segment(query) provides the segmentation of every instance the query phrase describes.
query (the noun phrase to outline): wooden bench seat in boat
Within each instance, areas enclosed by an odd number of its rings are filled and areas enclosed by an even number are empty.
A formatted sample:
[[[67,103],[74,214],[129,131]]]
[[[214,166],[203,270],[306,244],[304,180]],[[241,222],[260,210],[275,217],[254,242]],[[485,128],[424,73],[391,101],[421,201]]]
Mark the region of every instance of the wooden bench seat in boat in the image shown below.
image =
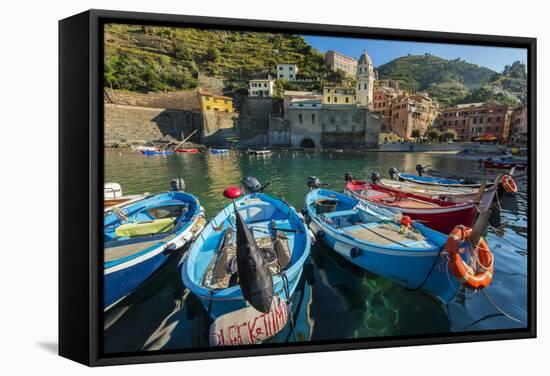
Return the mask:
[[[357,224],[343,228],[343,231],[355,238],[359,240],[378,244],[386,246],[391,245],[398,245],[400,244],[405,247],[424,247],[427,245],[425,237],[420,233],[412,231],[408,231],[404,234],[399,231],[399,227],[391,224],[369,223]]]

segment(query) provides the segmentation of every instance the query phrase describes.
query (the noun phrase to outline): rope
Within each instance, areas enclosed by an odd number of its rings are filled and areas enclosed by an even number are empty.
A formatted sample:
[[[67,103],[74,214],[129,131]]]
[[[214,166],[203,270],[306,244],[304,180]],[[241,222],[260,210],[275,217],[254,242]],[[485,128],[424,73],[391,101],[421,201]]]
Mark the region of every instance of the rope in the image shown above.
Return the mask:
[[[285,302],[289,307],[290,305],[290,294],[288,284],[288,280],[286,274],[281,269],[279,273],[283,283],[283,287],[285,294],[286,300],[285,298]],[[292,309],[288,314],[290,319],[292,336],[293,336],[294,342],[298,341],[297,340],[295,332],[295,326],[293,314],[292,313]]]
[[[437,256],[435,257],[432,265],[429,271],[422,282],[418,287],[414,288],[409,288],[405,287],[406,290],[412,292],[420,290],[425,284],[431,275],[433,271],[434,270],[438,260],[439,260],[444,248],[445,248],[445,245],[442,245],[439,249]]]
[[[510,319],[519,323],[523,323],[524,322],[508,314],[498,307],[490,298],[487,294],[484,288],[482,291],[487,300],[490,304],[494,308],[500,313],[506,317]]]
[[[511,241],[505,238],[506,237],[502,237],[499,239],[503,240],[514,247],[519,249],[520,250],[527,252],[527,249],[519,246]],[[499,229],[489,224],[488,225],[489,227],[495,231],[499,231]]]

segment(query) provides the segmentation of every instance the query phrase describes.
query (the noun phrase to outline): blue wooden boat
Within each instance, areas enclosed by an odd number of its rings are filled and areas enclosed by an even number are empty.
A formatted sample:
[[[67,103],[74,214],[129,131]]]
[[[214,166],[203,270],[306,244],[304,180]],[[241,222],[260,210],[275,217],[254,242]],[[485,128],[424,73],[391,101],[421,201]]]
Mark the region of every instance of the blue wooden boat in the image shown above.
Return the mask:
[[[399,180],[413,182],[419,184],[431,185],[453,187],[463,187],[478,188],[481,186],[481,182],[462,179],[457,178],[455,179],[441,177],[427,176],[421,176],[413,174],[407,173],[398,173]]]
[[[180,191],[170,191],[147,198],[121,208],[116,208],[104,215],[104,310],[107,310],[135,290],[161,267],[170,255],[193,239],[205,224],[203,210],[198,200],[193,195]]]
[[[214,320],[226,314],[230,314],[251,306],[244,296],[242,289],[235,279],[238,272],[236,262],[236,251],[237,245],[235,207],[247,226],[251,231],[256,242],[262,251],[262,256],[271,270],[273,295],[287,302],[292,298],[303,271],[303,266],[310,252],[311,236],[301,214],[297,213],[293,207],[278,198],[262,193],[252,193],[235,200],[233,204],[228,205],[210,221],[192,245],[182,266],[182,278],[185,286],[198,297],[210,317]],[[285,266],[281,268],[281,258],[276,251],[275,242],[279,236],[283,237],[289,257]]]
[[[363,202],[351,197],[325,189],[314,189],[306,197],[306,207],[310,228],[318,239],[320,238],[337,253],[358,266],[408,288],[427,292],[445,302],[453,298],[459,286],[448,273],[444,248],[448,236],[414,222],[411,229],[403,229],[401,224],[396,223],[391,212]]]
[[[143,150],[142,152],[145,156],[164,155],[168,155],[173,154],[173,151],[169,150]]]
[[[229,149],[210,149],[210,152],[213,154],[224,154],[229,152]]]

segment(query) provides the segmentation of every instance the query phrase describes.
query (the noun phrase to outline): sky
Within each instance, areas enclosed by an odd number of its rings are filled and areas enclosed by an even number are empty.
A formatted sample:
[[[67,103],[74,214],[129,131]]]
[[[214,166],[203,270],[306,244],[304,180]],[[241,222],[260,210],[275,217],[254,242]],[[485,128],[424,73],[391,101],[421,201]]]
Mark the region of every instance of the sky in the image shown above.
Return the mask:
[[[437,43],[407,42],[353,38],[313,36],[303,35],[306,42],[313,47],[324,53],[328,50],[333,50],[348,56],[358,59],[364,49],[370,55],[375,68],[394,59],[408,54],[419,55],[427,53],[447,59],[453,59],[460,58],[468,62],[489,68],[501,73],[505,65],[509,65],[518,60],[527,64],[527,49],[463,45],[457,45]]]

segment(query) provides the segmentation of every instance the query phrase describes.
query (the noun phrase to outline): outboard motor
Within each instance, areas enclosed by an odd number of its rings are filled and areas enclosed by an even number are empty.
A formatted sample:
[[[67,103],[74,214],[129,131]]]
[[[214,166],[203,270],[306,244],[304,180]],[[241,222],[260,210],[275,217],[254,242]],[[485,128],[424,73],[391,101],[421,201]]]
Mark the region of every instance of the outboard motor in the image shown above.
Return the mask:
[[[178,177],[177,179],[172,179],[170,182],[171,191],[185,191],[186,185],[185,186],[185,182],[182,178]]]
[[[418,174],[418,176],[422,176],[422,175],[425,171],[424,167],[420,164],[417,164],[416,166],[416,170]]]
[[[347,172],[346,172],[344,176],[344,178],[345,182],[349,182],[353,180],[352,174]]]
[[[399,172],[397,168],[393,167],[391,167],[388,172],[391,180],[395,180],[395,178]]]
[[[379,182],[381,178],[380,179],[380,174],[377,172],[373,172],[371,175],[371,180],[373,184],[378,184],[378,182]]]
[[[311,190],[316,189],[320,187],[321,186],[321,182],[320,181],[316,176],[309,176],[307,179],[307,185]]]
[[[247,194],[251,194],[259,192],[262,190],[262,186],[260,182],[254,177],[250,176],[248,176],[243,179],[242,184],[244,190]]]

